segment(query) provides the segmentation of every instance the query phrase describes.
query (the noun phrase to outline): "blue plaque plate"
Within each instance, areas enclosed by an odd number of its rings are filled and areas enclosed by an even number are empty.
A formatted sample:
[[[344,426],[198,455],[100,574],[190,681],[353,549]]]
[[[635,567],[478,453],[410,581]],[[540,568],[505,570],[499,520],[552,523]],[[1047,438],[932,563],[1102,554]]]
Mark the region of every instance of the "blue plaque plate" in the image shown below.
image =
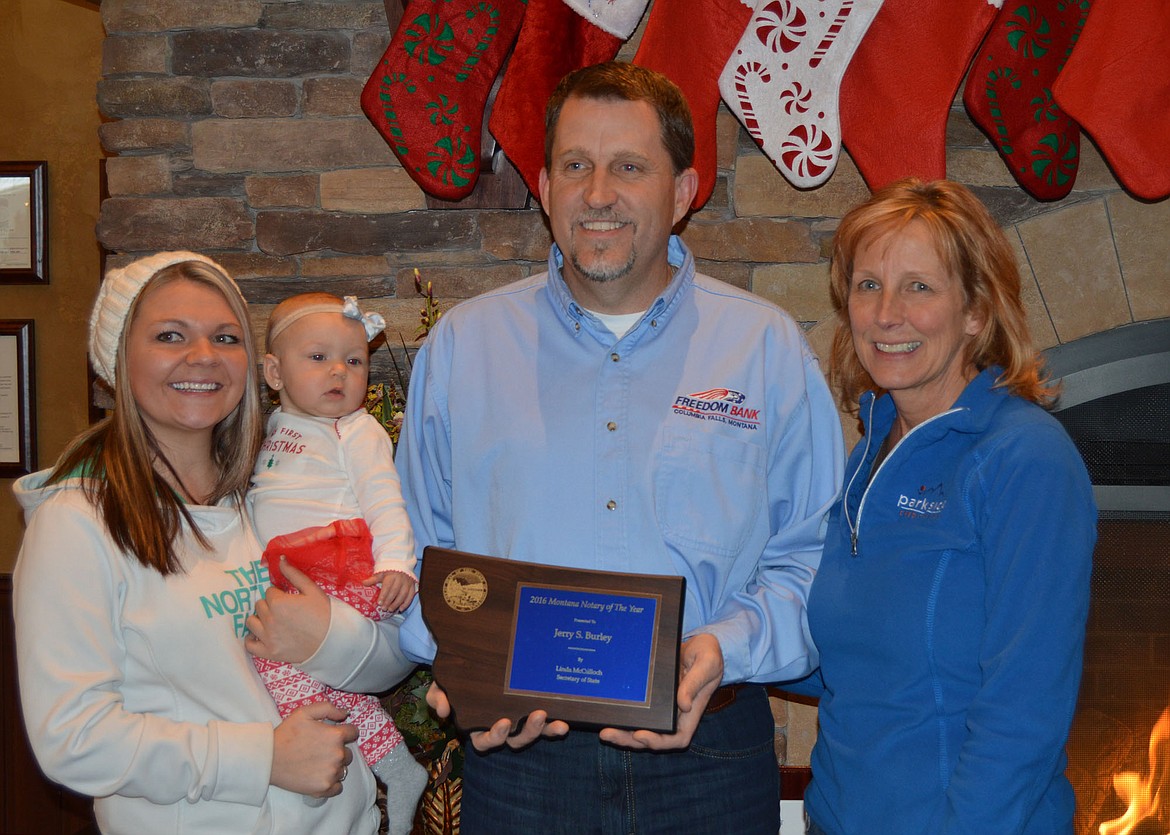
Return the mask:
[[[678,657],[685,580],[680,577],[577,570],[513,561],[428,546],[424,553],[420,582],[421,612],[438,645],[432,673],[446,691],[458,726],[465,731],[487,728],[503,717],[518,721],[535,709],[575,726],[631,728],[670,733],[675,730]]]

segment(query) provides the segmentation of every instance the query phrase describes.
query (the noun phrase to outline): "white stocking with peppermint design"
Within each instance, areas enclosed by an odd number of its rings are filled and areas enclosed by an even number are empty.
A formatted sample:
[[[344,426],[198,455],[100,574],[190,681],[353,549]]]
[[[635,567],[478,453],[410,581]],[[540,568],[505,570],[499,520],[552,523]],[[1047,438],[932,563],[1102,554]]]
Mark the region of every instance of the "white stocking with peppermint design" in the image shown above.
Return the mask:
[[[853,54],[880,7],[883,0],[758,0],[750,23],[720,75],[719,86],[724,101],[782,173],[795,187],[808,188],[822,184],[832,175],[842,146],[838,100],[841,79]]]

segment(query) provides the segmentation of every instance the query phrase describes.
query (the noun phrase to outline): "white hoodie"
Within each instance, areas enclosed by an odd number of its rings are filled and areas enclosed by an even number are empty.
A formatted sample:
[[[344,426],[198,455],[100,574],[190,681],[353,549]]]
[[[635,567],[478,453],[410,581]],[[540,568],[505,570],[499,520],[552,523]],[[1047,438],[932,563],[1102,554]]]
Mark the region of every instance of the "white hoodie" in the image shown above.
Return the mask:
[[[269,785],[275,727],[281,719],[243,647],[244,621],[269,584],[258,543],[234,505],[188,508],[212,546],[205,551],[188,532],[177,545],[185,572],[164,576],[116,548],[75,478],[46,487],[47,470],[20,479],[13,488],[26,514],[27,528],[14,575],[17,658],[25,723],[39,764],[50,778],[92,797],[101,832],[131,835],[269,833],[288,835],[315,833],[367,835],[378,828],[374,781],[368,768],[351,769],[342,794],[315,808],[301,796]]]

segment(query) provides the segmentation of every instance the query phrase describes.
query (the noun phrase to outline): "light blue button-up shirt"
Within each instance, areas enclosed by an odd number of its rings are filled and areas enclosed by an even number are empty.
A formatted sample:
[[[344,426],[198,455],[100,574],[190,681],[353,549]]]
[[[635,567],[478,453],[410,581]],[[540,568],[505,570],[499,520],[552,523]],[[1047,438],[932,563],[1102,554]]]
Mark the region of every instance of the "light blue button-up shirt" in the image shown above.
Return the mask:
[[[434,545],[519,560],[610,571],[682,575],[686,580],[684,634],[709,633],[718,638],[725,658],[724,682],[785,680],[807,675],[818,663],[804,616],[808,590],[820,560],[826,515],[842,479],[843,453],[839,420],[816,359],[793,320],[772,303],[695,272],[693,257],[679,239],[672,237],[668,256],[677,274],[636,325],[620,339],[575,302],[560,274],[561,253],[553,246],[548,271],[462,303],[445,313],[416,357],[397,465],[418,548]],[[403,650],[420,661],[433,660],[434,645],[414,604],[401,631]]]

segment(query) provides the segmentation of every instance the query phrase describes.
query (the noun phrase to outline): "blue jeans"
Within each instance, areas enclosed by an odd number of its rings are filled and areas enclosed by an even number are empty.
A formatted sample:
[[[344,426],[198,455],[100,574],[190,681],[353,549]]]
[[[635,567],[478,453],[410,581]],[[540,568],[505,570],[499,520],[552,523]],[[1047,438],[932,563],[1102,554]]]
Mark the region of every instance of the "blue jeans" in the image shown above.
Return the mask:
[[[519,753],[506,748],[481,755],[468,748],[465,765],[460,819],[462,835],[497,833],[588,835],[628,835],[650,833],[701,835],[776,835],[779,828],[779,778],[773,744],[774,724],[764,687],[752,686],[739,690],[735,702],[703,717],[688,750],[662,753],[623,750],[601,743],[594,731],[573,731],[560,740],[541,740]]]
[[[462,835],[497,833],[588,835],[625,835],[662,833],[696,835],[776,835],[780,825],[780,796],[772,717],[764,687],[752,685],[738,691],[735,702],[703,717],[687,750],[661,753],[625,750],[601,743],[595,731],[571,731],[564,739],[542,739],[520,752],[505,748],[483,755],[469,749],[463,768],[463,794],[460,818]]]

